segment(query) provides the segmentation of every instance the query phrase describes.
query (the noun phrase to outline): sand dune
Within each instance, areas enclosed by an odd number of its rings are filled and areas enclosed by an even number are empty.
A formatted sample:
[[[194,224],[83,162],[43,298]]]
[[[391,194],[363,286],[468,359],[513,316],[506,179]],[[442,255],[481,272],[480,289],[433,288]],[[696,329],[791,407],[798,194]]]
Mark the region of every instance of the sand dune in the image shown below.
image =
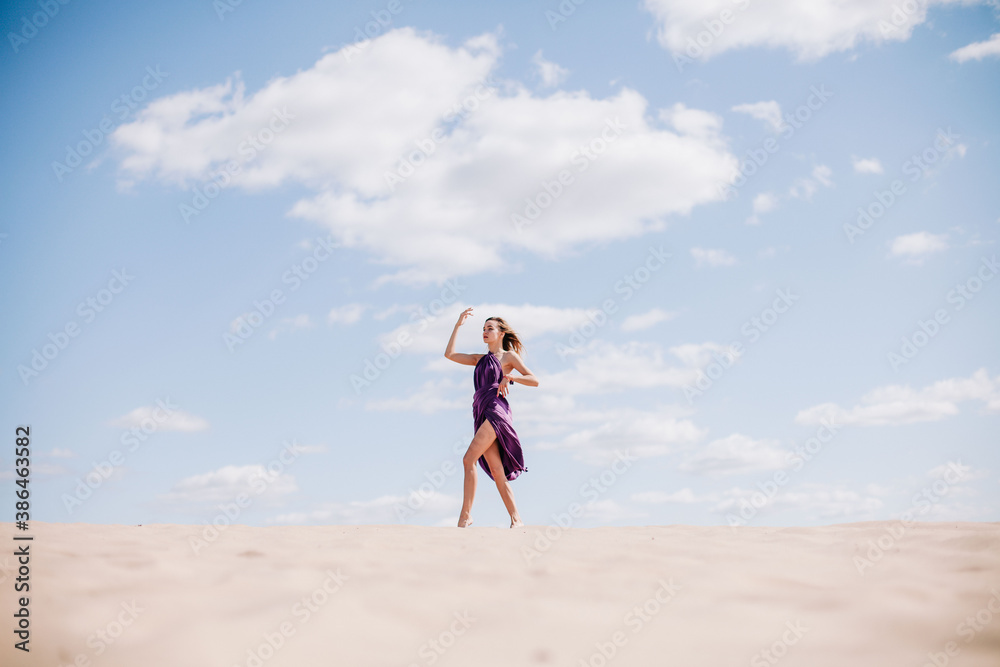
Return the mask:
[[[6,631],[0,655],[2,665],[86,665],[135,667],[328,666],[656,665],[919,666],[926,664],[994,667],[1000,663],[1000,524],[924,523],[899,531],[897,523],[879,522],[809,528],[648,527],[573,529],[430,528],[409,526],[229,527],[213,541],[191,544],[203,526],[57,524],[34,522],[31,545],[30,654],[13,649],[16,635]],[[4,614],[13,630],[15,558],[6,557],[1,585]],[[13,526],[4,524],[1,539],[12,545]]]

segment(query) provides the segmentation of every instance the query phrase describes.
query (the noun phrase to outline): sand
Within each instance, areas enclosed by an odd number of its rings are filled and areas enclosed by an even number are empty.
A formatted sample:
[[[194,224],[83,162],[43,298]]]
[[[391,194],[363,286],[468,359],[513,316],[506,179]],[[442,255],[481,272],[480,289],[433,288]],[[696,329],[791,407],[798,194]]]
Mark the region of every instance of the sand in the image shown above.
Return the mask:
[[[665,665],[895,666],[932,664],[965,667],[1000,665],[1000,523],[921,523],[902,529],[899,523],[877,522],[809,528],[748,528],[668,526],[584,529],[531,526],[520,529],[393,526],[229,527],[208,541],[203,526],[32,523],[30,534],[30,654],[14,649],[16,559],[7,555],[0,574],[5,631],[0,656],[1,665],[87,665],[141,667],[322,666]],[[0,539],[15,546],[13,525],[4,523]]]

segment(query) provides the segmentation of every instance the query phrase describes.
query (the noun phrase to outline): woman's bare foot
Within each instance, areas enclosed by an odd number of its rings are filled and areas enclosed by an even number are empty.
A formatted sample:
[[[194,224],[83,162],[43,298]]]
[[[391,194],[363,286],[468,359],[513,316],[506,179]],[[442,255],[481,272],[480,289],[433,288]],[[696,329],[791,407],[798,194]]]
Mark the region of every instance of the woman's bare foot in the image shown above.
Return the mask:
[[[464,521],[460,518],[457,526],[463,528],[471,526],[474,520],[470,517],[467,517]]]
[[[515,520],[513,518],[512,521],[510,528],[523,527],[524,525],[522,521],[519,518]]]

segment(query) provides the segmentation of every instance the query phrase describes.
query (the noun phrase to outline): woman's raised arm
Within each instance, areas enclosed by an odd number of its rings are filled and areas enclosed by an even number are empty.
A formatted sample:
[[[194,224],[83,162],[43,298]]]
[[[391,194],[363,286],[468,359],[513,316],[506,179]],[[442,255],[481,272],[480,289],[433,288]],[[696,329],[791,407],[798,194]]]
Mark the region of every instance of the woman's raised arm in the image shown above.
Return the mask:
[[[476,365],[481,355],[475,355],[463,353],[459,353],[454,351],[456,337],[459,328],[471,314],[473,309],[470,307],[463,311],[459,316],[445,350],[444,355],[447,358],[458,363],[466,365]]]

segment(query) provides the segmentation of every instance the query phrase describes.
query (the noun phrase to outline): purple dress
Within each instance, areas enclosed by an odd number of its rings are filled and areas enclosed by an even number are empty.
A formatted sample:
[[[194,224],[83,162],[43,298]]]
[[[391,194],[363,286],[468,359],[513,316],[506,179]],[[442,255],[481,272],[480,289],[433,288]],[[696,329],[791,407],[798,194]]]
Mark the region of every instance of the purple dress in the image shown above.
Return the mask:
[[[503,375],[502,367],[498,359],[492,352],[488,352],[477,362],[474,372],[474,390],[473,411],[475,431],[477,431],[485,419],[489,420],[497,436],[499,452],[506,479],[512,481],[528,469],[524,465],[521,447],[518,437],[512,426],[510,406],[506,398],[497,394],[499,383]],[[489,477],[493,478],[484,454],[477,461]]]

